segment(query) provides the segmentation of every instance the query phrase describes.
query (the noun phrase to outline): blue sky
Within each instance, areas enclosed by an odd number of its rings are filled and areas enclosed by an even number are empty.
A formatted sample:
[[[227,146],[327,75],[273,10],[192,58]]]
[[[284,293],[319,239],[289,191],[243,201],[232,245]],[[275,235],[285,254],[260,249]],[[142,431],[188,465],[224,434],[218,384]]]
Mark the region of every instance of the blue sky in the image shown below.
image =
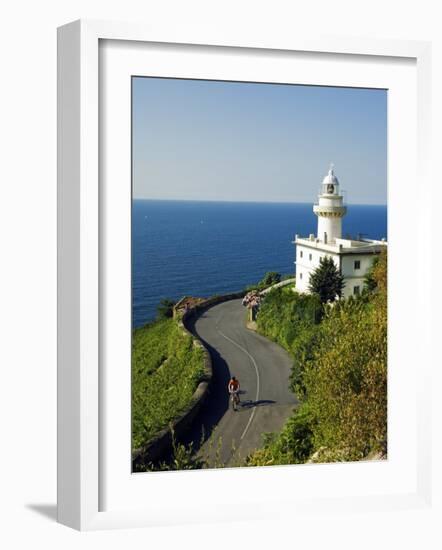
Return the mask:
[[[298,202],[314,202],[322,179],[332,161],[349,204],[386,204],[387,182],[387,92],[382,90],[168,79],[137,77],[133,79],[133,189],[135,198],[199,200]]]

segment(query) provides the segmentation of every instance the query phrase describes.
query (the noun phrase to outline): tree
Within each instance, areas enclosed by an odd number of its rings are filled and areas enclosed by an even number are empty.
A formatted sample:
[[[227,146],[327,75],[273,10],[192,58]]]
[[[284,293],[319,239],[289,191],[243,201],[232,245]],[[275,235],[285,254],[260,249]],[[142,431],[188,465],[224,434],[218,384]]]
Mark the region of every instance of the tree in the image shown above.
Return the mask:
[[[267,272],[259,285],[268,286],[281,282],[281,274],[280,274],[276,272]]]
[[[387,252],[385,248],[379,255],[374,258],[371,266],[364,278],[364,290],[370,292],[379,291],[379,289],[386,289],[387,269]]]
[[[342,296],[342,292],[345,285],[343,276],[342,276],[332,258],[327,256],[320,259],[320,264],[312,274],[310,277],[309,288],[310,292],[319,296],[322,303],[331,302],[335,301],[336,298]]]
[[[173,308],[175,304],[176,303],[172,300],[168,298],[163,298],[165,299],[162,299],[157,307],[157,313],[159,318],[169,318],[173,317]]]

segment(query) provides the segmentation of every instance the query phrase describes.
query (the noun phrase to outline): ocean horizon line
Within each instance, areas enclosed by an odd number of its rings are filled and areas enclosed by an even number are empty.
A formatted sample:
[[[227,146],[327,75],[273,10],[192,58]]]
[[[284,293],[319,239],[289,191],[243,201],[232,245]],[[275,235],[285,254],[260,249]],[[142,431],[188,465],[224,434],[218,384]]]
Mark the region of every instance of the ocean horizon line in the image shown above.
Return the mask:
[[[134,201],[159,202],[170,202],[179,203],[183,202],[192,203],[210,203],[217,204],[221,203],[230,204],[263,204],[288,205],[292,204],[301,205],[314,205],[314,199],[310,201],[263,201],[241,200],[228,200],[206,199],[180,199],[158,198],[134,197],[131,199]],[[369,206],[388,207],[387,203],[370,203],[346,202],[345,204],[349,206]]]

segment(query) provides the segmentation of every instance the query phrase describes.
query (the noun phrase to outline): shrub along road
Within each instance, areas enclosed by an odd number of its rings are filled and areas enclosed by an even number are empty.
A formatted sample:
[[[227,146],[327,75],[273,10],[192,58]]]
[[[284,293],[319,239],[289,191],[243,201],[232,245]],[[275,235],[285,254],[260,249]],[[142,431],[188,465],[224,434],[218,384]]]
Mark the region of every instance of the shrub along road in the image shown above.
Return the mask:
[[[262,434],[266,432],[279,432],[297,404],[297,400],[289,388],[289,378],[292,360],[286,351],[277,344],[246,328],[245,322],[246,311],[239,300],[233,300],[210,307],[187,325],[204,342],[212,356],[214,376],[209,398],[197,419],[188,440],[198,445],[203,432],[207,438],[200,450],[200,455],[208,461],[210,466],[234,466],[254,450],[261,447],[263,443]],[[236,376],[241,385],[241,405],[237,412],[231,410],[227,388],[228,381],[231,375]]]

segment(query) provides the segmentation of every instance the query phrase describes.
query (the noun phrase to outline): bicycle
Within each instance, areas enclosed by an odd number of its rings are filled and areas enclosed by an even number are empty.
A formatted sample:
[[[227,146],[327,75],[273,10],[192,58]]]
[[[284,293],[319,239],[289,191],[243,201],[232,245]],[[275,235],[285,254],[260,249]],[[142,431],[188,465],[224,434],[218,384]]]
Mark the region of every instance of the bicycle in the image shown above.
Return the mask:
[[[231,394],[231,398],[232,408],[235,412],[236,411],[238,410],[238,406],[240,403],[240,399],[238,391],[232,391]]]

